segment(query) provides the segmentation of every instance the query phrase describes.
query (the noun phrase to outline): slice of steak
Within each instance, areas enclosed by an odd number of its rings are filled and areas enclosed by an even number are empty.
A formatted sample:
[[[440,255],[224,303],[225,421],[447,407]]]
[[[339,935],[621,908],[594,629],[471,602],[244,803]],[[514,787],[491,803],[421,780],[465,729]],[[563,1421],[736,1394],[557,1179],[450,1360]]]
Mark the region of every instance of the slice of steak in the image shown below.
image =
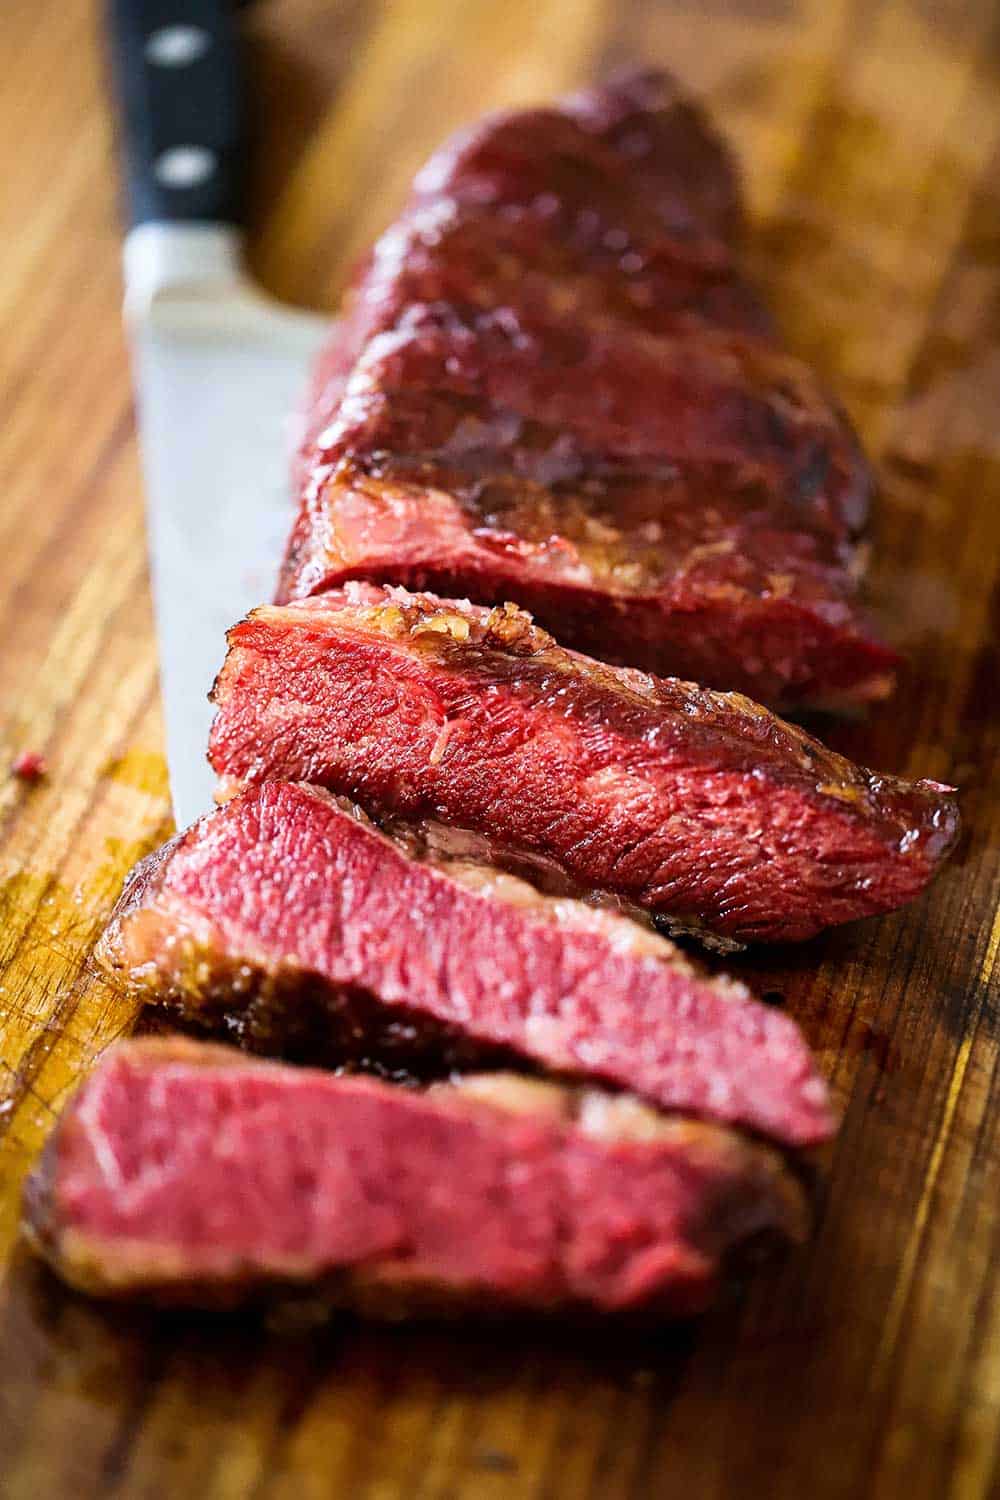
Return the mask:
[[[413,194],[420,200],[435,199],[446,193],[462,202],[526,204],[542,218],[563,218],[565,232],[594,247],[621,252],[617,237],[607,244],[608,230],[627,224],[632,238],[647,244],[672,237],[680,244],[709,237],[722,244],[733,244],[741,235],[743,214],[739,182],[730,152],[698,106],[683,94],[675,78],[662,69],[626,69],[599,86],[565,98],[553,106],[496,113],[456,133],[417,176]]]
[[[920,894],[957,836],[958,812],[950,789],[930,780],[912,783],[861,769],[740,695],[725,694],[600,663],[562,648],[513,605],[489,610],[458,601],[351,583],[342,590],[287,606],[262,606],[231,631],[229,655],[217,681],[210,758],[226,790],[270,778],[313,782],[355,799],[370,813],[414,819],[428,817],[487,837],[495,847],[549,860],[583,888],[610,891],[672,923],[734,941],[805,939],[826,926],[894,909]]]
[[[227,1048],[169,1040],[119,1044],[71,1101],[27,1190],[25,1213],[30,1236],[64,1279],[96,1295],[206,1304],[232,1303],[267,1290],[303,1290],[383,1316],[409,1311],[579,1310],[685,1316],[702,1310],[714,1293],[723,1256],[762,1230],[800,1237],[805,1221],[801,1192],[776,1155],[719,1127],[659,1116],[631,1101],[503,1077],[418,1093],[377,1081],[254,1061]]]
[[[570,643],[616,661],[750,691],[767,701],[845,703],[877,699],[889,690],[896,657],[875,639],[858,610],[856,534],[867,514],[872,478],[849,427],[806,366],[781,351],[767,332],[766,319],[736,273],[730,240],[739,215],[735,181],[725,152],[668,80],[645,74],[553,108],[498,116],[458,138],[423,169],[403,218],[378,242],[317,373],[313,413],[297,476],[303,496],[284,562],[280,598],[303,597],[360,577],[498,602],[514,597]]]
[[[566,308],[568,296],[580,313],[615,316],[653,332],[696,319],[757,332],[771,332],[767,314],[738,273],[732,250],[743,226],[739,188],[729,151],[666,72],[627,74],[552,108],[497,113],[458,133],[422,168],[403,214],[379,240],[362,266],[347,300],[350,316],[341,324],[316,372],[314,438],[339,406],[343,377],[369,336],[393,324],[402,309],[417,303],[452,303],[484,308],[516,304],[542,309]]]
[[[308,595],[357,577],[462,593],[486,603],[515,598],[571,641],[611,659],[750,690],[773,701],[802,696],[831,704],[882,693],[893,658],[858,626],[842,509],[852,506],[858,456],[851,442],[832,452],[822,435],[832,416],[790,360],[712,329],[663,340],[485,312],[465,321],[439,309],[420,309],[369,343],[354,369],[309,480],[290,544],[283,597]]]
[[[828,1139],[834,1124],[827,1090],[793,1021],[754,1000],[742,984],[702,973],[664,937],[618,913],[553,896],[410,829],[388,838],[353,808],[314,788],[271,782],[245,792],[154,855],[134,873],[97,952],[100,962],[194,1018],[227,1023],[252,1045],[280,1051],[286,1034],[301,1026],[326,1061],[357,1060],[391,1069],[464,1066],[506,1056],[520,1064],[631,1090],[656,1105],[750,1128],[790,1146]]]

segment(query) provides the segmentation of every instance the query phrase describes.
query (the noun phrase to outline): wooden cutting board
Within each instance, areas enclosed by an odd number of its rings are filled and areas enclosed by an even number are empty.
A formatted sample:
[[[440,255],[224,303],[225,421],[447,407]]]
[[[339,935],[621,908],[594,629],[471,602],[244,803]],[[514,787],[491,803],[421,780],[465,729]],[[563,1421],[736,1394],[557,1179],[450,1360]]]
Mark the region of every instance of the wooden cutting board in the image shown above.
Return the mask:
[[[1000,19],[991,0],[673,0],[385,0],[277,0],[250,16],[262,128],[252,255],[264,283],[287,299],[333,307],[350,263],[389,218],[421,158],[455,125],[492,106],[537,100],[634,58],[667,63],[704,94],[741,154],[754,213],[754,264],[795,349],[818,364],[858,422],[883,474],[872,583],[889,626],[914,663],[894,703],[832,735],[840,749],[881,768],[957,781],[968,827],[956,859],[927,898],[903,914],[741,966],[803,1023],[845,1112],[812,1245],[729,1296],[699,1328],[628,1340],[521,1327],[489,1332],[369,1328],[346,1319],[316,1328],[103,1311],[63,1291],[15,1241],[19,1182],[69,1091],[102,1048],[135,1020],[130,1006],[91,975],[87,952],[129,865],[169,831],[132,404],[119,320],[118,234],[109,124],[102,98],[96,8],[85,0],[6,0],[0,15],[0,372],[0,1245],[12,1252],[0,1299],[0,1493],[8,1500],[79,1496],[411,1500],[680,1496],[686,1500],[988,1497],[1000,1481],[1000,1144],[998,1134],[1000,743]],[[49,775],[34,788],[4,774],[18,750],[44,752]]]

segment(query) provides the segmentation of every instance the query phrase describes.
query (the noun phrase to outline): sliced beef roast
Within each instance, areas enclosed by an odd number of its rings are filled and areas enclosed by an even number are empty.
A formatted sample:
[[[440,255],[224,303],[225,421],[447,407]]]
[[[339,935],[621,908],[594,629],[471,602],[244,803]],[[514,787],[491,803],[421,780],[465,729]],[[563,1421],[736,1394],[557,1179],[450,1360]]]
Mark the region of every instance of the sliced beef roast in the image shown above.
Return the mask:
[[[573,1309],[671,1315],[697,1313],[711,1298],[725,1252],[763,1230],[798,1236],[805,1221],[800,1191],[775,1154],[722,1128],[657,1115],[629,1100],[502,1077],[414,1092],[376,1081],[253,1061],[227,1048],[173,1040],[122,1043],[69,1103],[27,1192],[26,1217],[36,1242],[66,1280],[98,1295],[151,1297],[198,1304],[234,1301],[269,1288],[301,1288],[384,1315],[424,1309]]]
[[[793,1021],[752,999],[743,985],[699,972],[669,941],[624,916],[568,899],[543,895],[523,881],[468,859],[467,851],[443,852],[413,831],[390,840],[355,811],[316,789],[272,782],[244,793],[154,855],[134,874],[97,953],[103,963],[199,1019],[230,1022],[250,1044],[276,1051],[299,1030],[329,1061],[360,1059],[392,1068],[460,1065],[508,1056],[520,1063],[632,1090],[654,1104],[752,1128],[787,1145],[811,1144],[832,1134],[833,1119],[826,1088]]]
[[[767,320],[736,271],[732,250],[740,209],[728,154],[668,78],[645,73],[547,109],[500,115],[459,136],[423,170],[401,219],[377,245],[317,373],[314,409],[299,474],[302,497],[283,572],[281,598],[301,597],[358,578],[458,593],[488,604],[515,598],[570,645],[643,669],[679,674],[776,702],[870,700],[888,692],[895,657],[874,639],[858,611],[856,534],[866,516],[872,478],[851,431],[807,367],[784,353],[767,333]]]
[[[959,818],[949,789],[929,780],[911,783],[862,770],[745,698],[602,664],[562,648],[515,607],[487,608],[360,583],[319,598],[258,609],[230,632],[230,652],[218,680],[210,756],[225,792],[269,778],[312,781],[358,801],[368,811],[411,819],[428,817],[486,837],[495,848],[543,858],[583,887],[609,891],[671,922],[733,941],[805,939],[825,926],[892,909],[914,898],[928,883],[953,841]]]

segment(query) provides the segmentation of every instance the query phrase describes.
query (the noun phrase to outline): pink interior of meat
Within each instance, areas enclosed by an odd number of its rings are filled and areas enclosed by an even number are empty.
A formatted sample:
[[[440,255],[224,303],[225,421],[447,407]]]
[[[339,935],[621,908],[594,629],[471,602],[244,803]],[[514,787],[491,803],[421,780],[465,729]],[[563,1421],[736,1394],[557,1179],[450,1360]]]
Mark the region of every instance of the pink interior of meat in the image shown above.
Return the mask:
[[[525,904],[522,886],[517,903],[476,894],[433,866],[417,862],[331,803],[304,788],[271,782],[237,799],[198,828],[168,862],[157,901],[180,898],[180,912],[215,925],[221,950],[237,965],[243,955],[273,972],[291,963],[338,986],[365,991],[388,1005],[456,1027],[471,1039],[505,1046],[550,1068],[626,1086],[661,1105],[747,1126],[796,1145],[825,1139],[834,1127],[828,1096],[804,1040],[792,1020],[752,1000],[744,988],[699,974],[658,940],[646,937],[647,952],[635,953],[643,932],[621,919],[610,928],[579,902]]]
[[[61,1223],[92,1240],[113,1240],[129,1249],[180,1254],[188,1276],[235,1274],[241,1267],[308,1274],[382,1260],[408,1276],[447,1287],[482,1284],[493,1292],[545,1299],[571,1291],[610,1306],[640,1298],[668,1278],[704,1280],[707,1266],[685,1237],[688,1220],[710,1219],[719,1184],[725,1185],[728,1168],[651,1145],[604,1146],[532,1119],[416,1095],[368,1081],[339,1079],[288,1069],[175,1065],[145,1069],[118,1057],[89,1086],[59,1147],[57,1191]]]

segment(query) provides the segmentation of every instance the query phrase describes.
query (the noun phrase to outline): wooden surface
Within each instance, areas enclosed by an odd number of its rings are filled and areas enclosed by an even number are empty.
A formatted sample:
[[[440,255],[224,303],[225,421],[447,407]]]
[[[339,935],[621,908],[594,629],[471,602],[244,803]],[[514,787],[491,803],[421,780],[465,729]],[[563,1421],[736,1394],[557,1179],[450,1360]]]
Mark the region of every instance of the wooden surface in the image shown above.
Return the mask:
[[[277,0],[251,17],[262,129],[253,253],[262,280],[288,299],[333,306],[347,265],[390,215],[417,163],[453,125],[489,106],[538,99],[632,57],[666,61],[706,95],[743,156],[755,221],[753,261],[795,349],[815,360],[851,409],[882,469],[873,588],[915,668],[893,704],[835,734],[838,746],[880,768],[957,780],[968,828],[958,855],[929,898],[904,914],[742,967],[801,1020],[846,1111],[813,1244],[727,1301],[701,1328],[631,1342],[520,1328],[491,1333],[370,1329],[346,1320],[311,1329],[108,1313],[66,1293],[14,1242],[19,1181],[79,1073],[134,1016],[89,974],[86,954],[128,865],[168,830],[131,395],[119,321],[118,228],[94,11],[87,0],[6,0],[0,12],[0,372],[0,1238],[13,1252],[0,1300],[0,1494],[7,1500],[87,1496],[411,1500],[679,1496],[686,1500],[988,1497],[1000,1483],[1000,1221],[998,955],[1000,517],[1000,21],[991,0],[744,0],[385,0]],[[50,775],[34,789],[1,774],[16,750],[44,751]]]

